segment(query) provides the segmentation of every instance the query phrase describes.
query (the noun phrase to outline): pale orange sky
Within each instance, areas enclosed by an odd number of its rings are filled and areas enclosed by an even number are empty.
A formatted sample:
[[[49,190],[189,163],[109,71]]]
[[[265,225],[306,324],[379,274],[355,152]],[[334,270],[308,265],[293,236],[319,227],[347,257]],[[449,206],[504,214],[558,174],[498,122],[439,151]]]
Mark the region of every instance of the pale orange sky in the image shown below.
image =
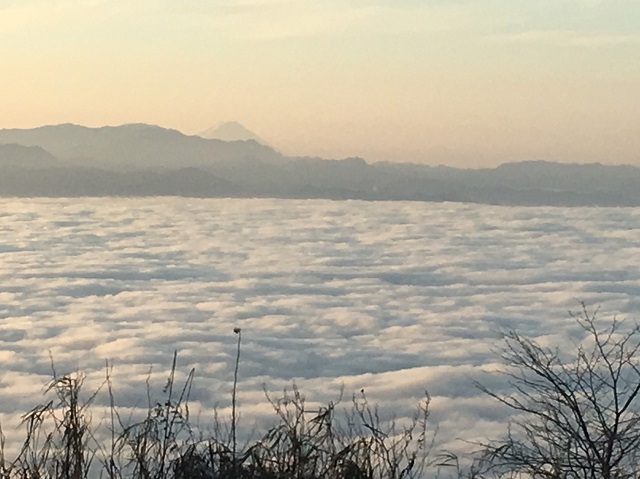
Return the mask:
[[[475,167],[531,159],[573,162],[640,163],[640,3],[636,0],[321,0],[185,0],[177,3],[166,0],[0,0],[0,99],[0,128],[23,128],[67,122],[96,126],[140,122],[152,123],[194,134],[226,120],[237,120],[286,154],[332,157],[361,156],[369,160],[413,161]]]

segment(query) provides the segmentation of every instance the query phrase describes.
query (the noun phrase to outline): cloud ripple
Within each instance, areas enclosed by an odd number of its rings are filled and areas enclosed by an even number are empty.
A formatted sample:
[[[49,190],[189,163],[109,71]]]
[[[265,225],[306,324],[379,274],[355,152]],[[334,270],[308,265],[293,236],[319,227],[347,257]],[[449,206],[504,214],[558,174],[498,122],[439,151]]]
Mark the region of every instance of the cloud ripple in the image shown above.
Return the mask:
[[[262,384],[276,391],[295,380],[313,401],[335,399],[343,383],[348,394],[364,387],[371,400],[403,417],[427,389],[434,396],[433,420],[440,423],[440,440],[451,445],[457,437],[471,439],[495,432],[505,413],[474,389],[471,378],[480,378],[505,388],[500,379],[482,375],[482,370],[494,369],[501,330],[517,329],[546,343],[576,341],[578,332],[568,313],[584,301],[609,313],[636,314],[640,284],[640,209],[522,208],[479,205],[387,202],[146,198],[142,199],[0,200],[0,357],[4,368],[0,377],[0,419],[11,425],[33,405],[50,373],[50,353],[59,373],[76,370],[87,372],[89,384],[98,384],[104,375],[104,359],[112,360],[119,404],[131,407],[144,401],[144,380],[152,366],[154,388],[160,390],[174,349],[180,351],[179,366],[185,372],[196,366],[195,400],[204,408],[228,405],[235,344],[234,327],[243,328],[240,401],[247,423],[269,413],[261,394]]]

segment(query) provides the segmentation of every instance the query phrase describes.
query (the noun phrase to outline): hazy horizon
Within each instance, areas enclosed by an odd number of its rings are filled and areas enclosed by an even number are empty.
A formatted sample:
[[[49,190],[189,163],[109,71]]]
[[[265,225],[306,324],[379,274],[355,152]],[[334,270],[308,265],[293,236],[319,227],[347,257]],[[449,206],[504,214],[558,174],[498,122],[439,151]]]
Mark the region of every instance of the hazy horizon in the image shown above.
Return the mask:
[[[224,121],[238,121],[286,155],[336,158],[360,156],[372,161],[387,160],[474,167],[534,159],[567,162],[640,164],[640,127],[635,119],[640,106],[640,35],[634,21],[640,16],[640,2],[629,0],[546,0],[524,4],[503,0],[431,2],[264,0],[227,0],[209,3],[152,1],[8,0],[0,3],[0,48],[5,64],[0,86],[5,93],[0,128],[30,128],[47,124],[71,123],[93,126],[148,122],[194,135]]]

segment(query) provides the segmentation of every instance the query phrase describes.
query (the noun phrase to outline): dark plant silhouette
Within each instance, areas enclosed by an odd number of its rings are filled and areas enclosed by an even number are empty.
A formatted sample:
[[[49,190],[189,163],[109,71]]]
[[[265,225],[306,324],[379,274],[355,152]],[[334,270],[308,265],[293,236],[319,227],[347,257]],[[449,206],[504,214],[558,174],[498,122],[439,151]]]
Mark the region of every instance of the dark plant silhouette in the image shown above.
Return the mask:
[[[432,436],[427,431],[429,398],[420,404],[410,422],[382,421],[375,406],[369,404],[364,393],[353,398],[350,407],[338,409],[336,402],[310,411],[303,393],[294,385],[280,397],[265,396],[274,409],[276,424],[256,440],[239,448],[238,436],[237,389],[242,335],[236,327],[237,342],[232,395],[232,412],[228,424],[217,423],[208,437],[190,422],[189,397],[196,370],[191,369],[182,385],[176,384],[177,352],[174,357],[161,400],[154,400],[147,380],[147,412],[141,419],[135,421],[123,419],[116,405],[111,377],[111,367],[107,362],[105,381],[99,389],[85,396],[82,374],[55,375],[44,395],[52,398],[23,415],[26,436],[16,458],[6,458],[4,436],[0,435],[0,479],[81,479],[93,477],[116,479],[396,479],[419,478],[429,463]],[[108,406],[105,423],[92,421],[92,407],[99,392],[107,392]]]
[[[506,438],[485,445],[483,461],[485,471],[497,475],[523,474],[527,477],[556,479],[563,478],[607,479],[637,478],[640,474],[640,326],[624,321],[615,320],[604,325],[583,305],[581,314],[573,316],[587,336],[568,359],[567,352],[546,348],[514,332],[507,334],[503,359],[506,366],[502,373],[508,375],[513,391],[502,395],[480,385],[481,389],[516,413]]]

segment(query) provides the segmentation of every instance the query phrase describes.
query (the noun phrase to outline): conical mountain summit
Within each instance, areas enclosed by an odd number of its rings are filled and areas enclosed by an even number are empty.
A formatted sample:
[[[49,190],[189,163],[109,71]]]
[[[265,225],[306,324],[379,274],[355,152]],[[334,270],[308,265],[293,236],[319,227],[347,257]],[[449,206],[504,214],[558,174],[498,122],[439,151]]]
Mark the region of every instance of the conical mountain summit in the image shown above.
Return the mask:
[[[215,127],[209,128],[198,135],[201,137],[207,139],[216,139],[226,141],[243,141],[252,140],[262,144],[267,144],[260,137],[236,121],[227,121],[229,122],[224,122]]]

